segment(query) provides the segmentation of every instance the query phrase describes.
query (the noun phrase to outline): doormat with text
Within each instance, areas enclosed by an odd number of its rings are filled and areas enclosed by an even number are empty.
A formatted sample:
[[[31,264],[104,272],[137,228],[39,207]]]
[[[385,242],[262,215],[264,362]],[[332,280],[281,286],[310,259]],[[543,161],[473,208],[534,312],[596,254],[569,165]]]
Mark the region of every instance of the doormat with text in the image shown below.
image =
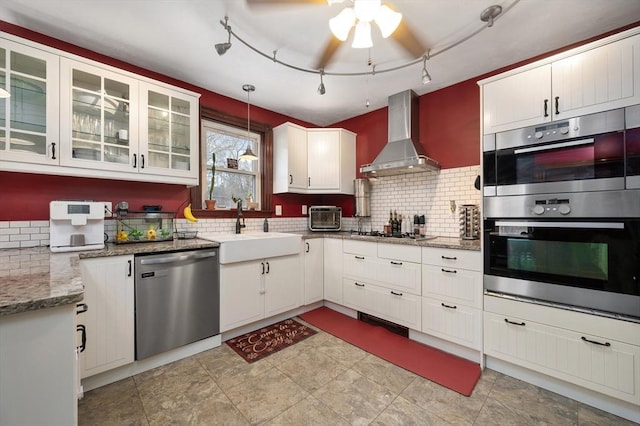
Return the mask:
[[[317,333],[316,331],[292,319],[288,319],[226,341],[227,345],[242,357],[249,363],[252,363],[292,345],[309,337]]]

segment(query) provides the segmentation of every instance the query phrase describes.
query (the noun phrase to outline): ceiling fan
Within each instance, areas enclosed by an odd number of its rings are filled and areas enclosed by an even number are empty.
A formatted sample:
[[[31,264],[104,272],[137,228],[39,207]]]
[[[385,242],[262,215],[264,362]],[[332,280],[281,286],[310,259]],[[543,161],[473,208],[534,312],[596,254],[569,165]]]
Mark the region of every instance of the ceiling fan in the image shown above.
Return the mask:
[[[423,56],[427,53],[427,49],[417,37],[414,32],[398,12],[394,11],[389,2],[383,2],[379,0],[348,0],[351,5],[346,7],[337,15],[328,22],[333,36],[326,42],[324,48],[315,64],[314,69],[324,70],[331,62],[336,52],[343,42],[347,40],[353,29],[354,37],[352,48],[366,48],[372,46],[371,37],[371,23],[375,22],[379,28],[384,38],[390,37],[396,42],[413,58],[418,58]],[[331,5],[345,2],[347,0],[245,0],[249,6],[316,4],[326,4]]]

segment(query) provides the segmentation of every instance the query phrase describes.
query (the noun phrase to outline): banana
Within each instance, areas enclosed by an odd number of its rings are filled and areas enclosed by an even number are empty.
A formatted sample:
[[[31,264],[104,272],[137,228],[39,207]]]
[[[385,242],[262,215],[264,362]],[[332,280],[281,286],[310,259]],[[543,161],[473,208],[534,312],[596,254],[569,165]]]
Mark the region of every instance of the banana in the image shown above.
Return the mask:
[[[183,214],[186,219],[191,222],[196,222],[199,220],[192,214],[191,209],[191,204],[190,204],[186,206],[183,211]]]

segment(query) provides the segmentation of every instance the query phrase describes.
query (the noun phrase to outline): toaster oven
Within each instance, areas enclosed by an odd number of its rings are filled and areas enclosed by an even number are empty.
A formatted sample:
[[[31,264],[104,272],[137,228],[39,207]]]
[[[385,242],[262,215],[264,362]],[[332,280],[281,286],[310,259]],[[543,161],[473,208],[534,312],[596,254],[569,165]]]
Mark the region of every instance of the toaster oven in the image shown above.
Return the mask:
[[[325,231],[323,232],[337,231],[341,231],[342,208],[334,206],[312,206],[309,208],[308,225],[309,230],[314,231]]]

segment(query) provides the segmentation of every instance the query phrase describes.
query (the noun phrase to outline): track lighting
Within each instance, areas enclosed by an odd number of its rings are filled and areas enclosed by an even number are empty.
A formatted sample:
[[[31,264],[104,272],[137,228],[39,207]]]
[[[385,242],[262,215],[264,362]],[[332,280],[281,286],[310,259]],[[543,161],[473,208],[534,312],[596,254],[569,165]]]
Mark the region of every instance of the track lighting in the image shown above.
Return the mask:
[[[431,83],[431,78],[427,70],[426,66],[426,62],[428,58],[428,56],[426,55],[424,57],[423,55],[423,60],[422,79],[422,83],[424,84],[428,84],[430,81]]]
[[[318,87],[317,92],[319,95],[323,95],[327,92],[326,91],[323,81],[324,70],[321,70],[320,75],[320,84]]]
[[[225,16],[225,20],[223,24],[224,28],[227,30],[228,34],[228,41],[225,43],[221,43],[215,44],[215,49],[217,53],[221,56],[225,54],[231,47],[231,41],[230,43],[231,35],[231,28],[228,24],[228,18],[229,17]]]

